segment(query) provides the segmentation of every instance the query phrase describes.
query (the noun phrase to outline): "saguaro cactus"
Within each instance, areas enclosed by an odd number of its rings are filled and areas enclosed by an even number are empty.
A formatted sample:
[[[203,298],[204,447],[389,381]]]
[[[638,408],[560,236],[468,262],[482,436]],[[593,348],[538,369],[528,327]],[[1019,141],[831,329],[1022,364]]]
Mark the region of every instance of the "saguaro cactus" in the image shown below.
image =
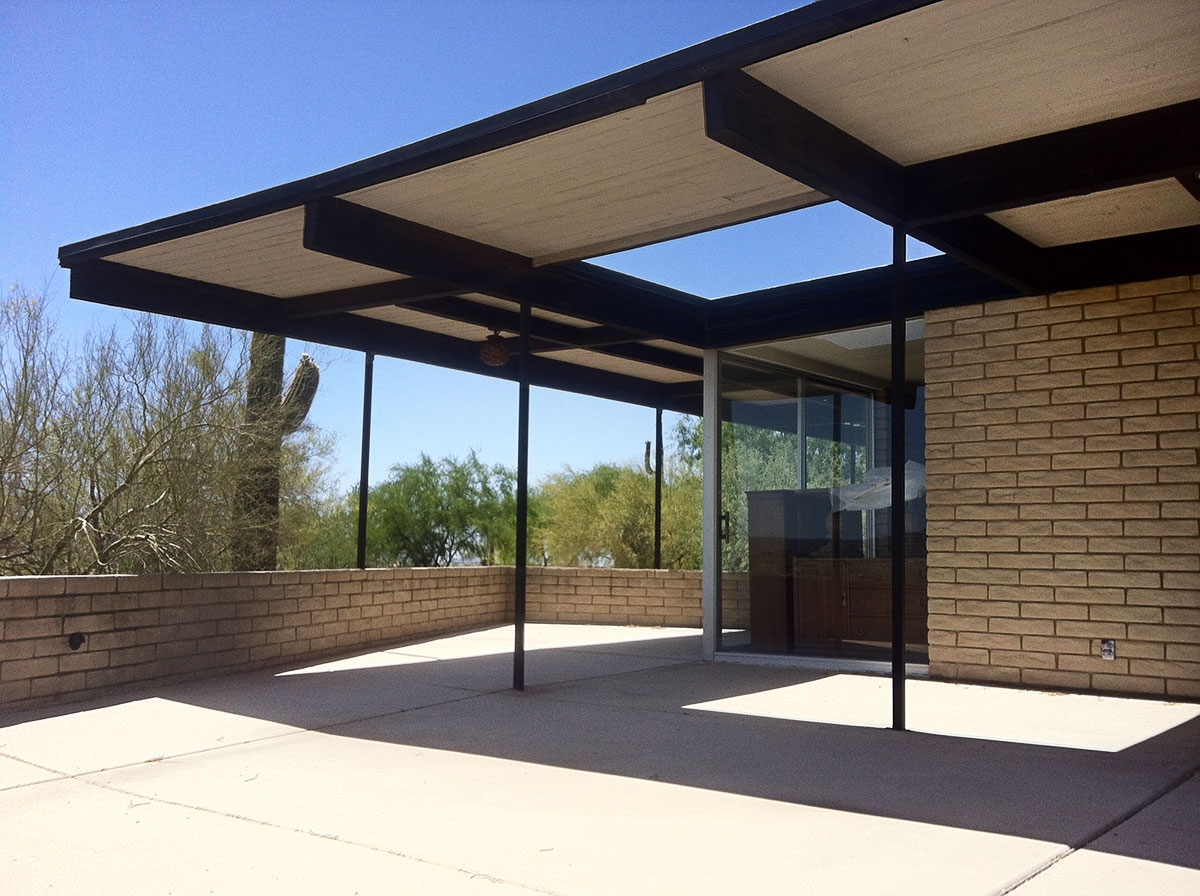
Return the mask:
[[[235,569],[274,570],[277,564],[282,439],[303,425],[319,385],[319,368],[307,354],[302,356],[294,372],[285,396],[283,390],[284,337],[256,332],[252,335],[244,423],[238,438],[240,465],[235,501],[237,542],[233,546],[232,556]]]

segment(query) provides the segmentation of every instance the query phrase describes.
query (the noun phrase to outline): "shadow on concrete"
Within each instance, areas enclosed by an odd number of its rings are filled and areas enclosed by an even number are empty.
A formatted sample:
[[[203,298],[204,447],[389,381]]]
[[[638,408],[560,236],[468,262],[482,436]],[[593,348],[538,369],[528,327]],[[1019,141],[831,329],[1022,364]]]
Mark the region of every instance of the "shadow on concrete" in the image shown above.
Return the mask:
[[[511,691],[511,656],[506,653],[459,656],[424,645],[398,647],[363,660],[296,674],[251,673],[178,685],[153,692],[163,699],[339,736],[450,751],[668,783],[778,801],[1034,839],[1200,869],[1194,820],[1177,824],[1171,817],[1155,825],[1153,835],[1097,838],[1194,774],[1200,757],[1200,719],[1194,719],[1116,753],[686,709],[690,705],[824,679],[830,672],[698,662],[699,636],[539,649],[528,653],[528,689],[522,693]],[[47,718],[73,709],[61,707],[32,715]]]

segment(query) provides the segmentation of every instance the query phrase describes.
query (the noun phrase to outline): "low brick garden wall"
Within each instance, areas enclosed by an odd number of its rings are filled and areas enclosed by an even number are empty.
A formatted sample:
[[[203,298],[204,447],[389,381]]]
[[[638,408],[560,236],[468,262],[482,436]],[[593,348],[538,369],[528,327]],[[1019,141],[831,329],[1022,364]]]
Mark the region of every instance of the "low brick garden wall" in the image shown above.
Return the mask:
[[[623,569],[534,567],[528,570],[527,589],[527,619],[532,622],[557,622],[702,627],[701,598],[701,572],[697,570],[633,570]]]
[[[0,578],[0,708],[14,709],[102,694],[120,688],[304,662],[366,648],[511,622],[513,613],[514,575],[513,567],[462,567],[429,569],[326,570],[291,572]],[[690,626],[701,626],[699,571],[530,568],[527,583],[527,621]]]

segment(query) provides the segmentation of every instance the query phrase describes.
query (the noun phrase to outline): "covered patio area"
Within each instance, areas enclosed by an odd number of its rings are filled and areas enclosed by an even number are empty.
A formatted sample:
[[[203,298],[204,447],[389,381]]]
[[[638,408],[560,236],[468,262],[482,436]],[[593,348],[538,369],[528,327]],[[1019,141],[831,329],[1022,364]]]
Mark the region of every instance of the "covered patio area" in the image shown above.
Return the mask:
[[[910,684],[908,732],[890,731],[888,679],[807,669],[704,663],[697,629],[529,624],[527,689],[510,690],[510,626],[400,645],[316,665],[206,679],[93,702],[10,715],[0,733],[0,812],[6,820],[3,877],[10,892],[567,893],[710,893],[791,891],[926,894],[1188,892],[1200,886],[1197,756],[1200,752],[1200,706],[915,680]]]
[[[512,688],[523,688],[530,387],[549,388],[703,416],[703,650],[884,656],[893,668],[893,727],[905,728],[905,663],[925,661],[943,678],[1188,698],[1200,697],[1197,613],[1200,485],[1197,478],[1200,179],[1199,18],[1196,3],[1014,0],[823,0],[497,115],[321,174],[60,247],[73,298],[353,348],[364,353],[364,446],[369,444],[373,359],[376,354],[492,376],[518,383]],[[613,270],[610,255],[804,210],[834,201],[891,229],[890,264],[713,299]],[[910,261],[910,238],[944,254]]]

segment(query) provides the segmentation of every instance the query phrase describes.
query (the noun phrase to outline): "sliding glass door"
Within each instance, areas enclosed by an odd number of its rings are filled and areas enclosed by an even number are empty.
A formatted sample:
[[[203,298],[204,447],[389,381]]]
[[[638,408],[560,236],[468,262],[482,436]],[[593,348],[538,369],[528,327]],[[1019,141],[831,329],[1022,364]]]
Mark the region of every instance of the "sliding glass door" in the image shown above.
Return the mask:
[[[722,650],[886,659],[891,645],[891,445],[888,366],[890,348],[886,326],[795,339],[725,354],[720,365],[723,568],[721,594]],[[905,534],[906,637],[912,661],[924,660],[927,645],[924,531],[923,355],[919,320],[910,327],[909,354],[914,375],[906,385],[906,399]]]

